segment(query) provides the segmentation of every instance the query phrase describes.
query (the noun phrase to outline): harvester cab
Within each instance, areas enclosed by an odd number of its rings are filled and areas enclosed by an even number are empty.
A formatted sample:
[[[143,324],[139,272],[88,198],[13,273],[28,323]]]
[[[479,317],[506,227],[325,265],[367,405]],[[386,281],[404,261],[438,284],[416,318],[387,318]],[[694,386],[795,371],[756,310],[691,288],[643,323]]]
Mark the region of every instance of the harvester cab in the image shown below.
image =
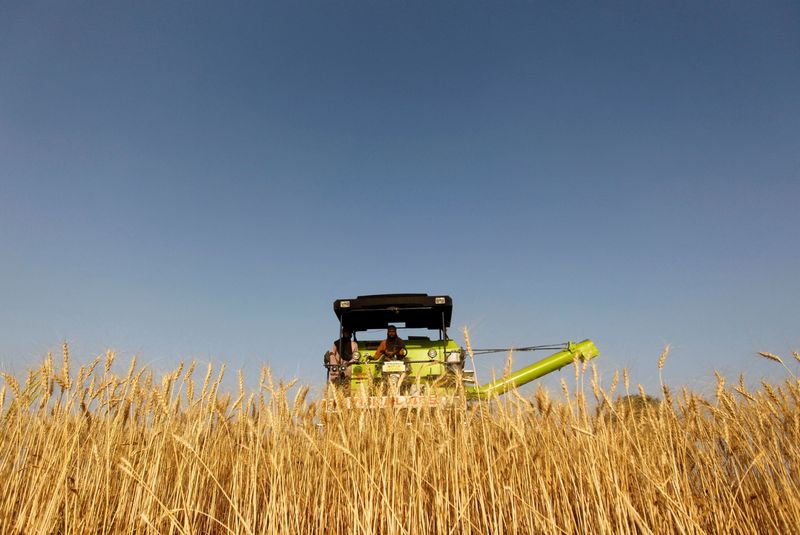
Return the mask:
[[[324,356],[329,382],[342,386],[345,394],[369,406],[398,406],[438,405],[445,399],[461,394],[468,399],[485,399],[494,394],[502,394],[570,364],[576,359],[589,360],[599,353],[590,339],[581,342],[519,348],[515,351],[556,350],[554,354],[483,386],[475,385],[474,371],[465,369],[466,351],[448,336],[453,310],[452,297],[444,295],[410,294],[384,294],[334,300],[333,307],[339,323],[339,334],[351,333],[358,347],[348,358],[331,362],[329,352]],[[403,349],[393,353],[391,357],[379,350],[386,346],[386,342],[382,343],[390,326],[396,326]],[[358,340],[358,333],[381,330],[380,339],[370,336],[370,340]],[[473,349],[473,355],[505,351],[510,348]],[[424,335],[417,334],[421,329]]]

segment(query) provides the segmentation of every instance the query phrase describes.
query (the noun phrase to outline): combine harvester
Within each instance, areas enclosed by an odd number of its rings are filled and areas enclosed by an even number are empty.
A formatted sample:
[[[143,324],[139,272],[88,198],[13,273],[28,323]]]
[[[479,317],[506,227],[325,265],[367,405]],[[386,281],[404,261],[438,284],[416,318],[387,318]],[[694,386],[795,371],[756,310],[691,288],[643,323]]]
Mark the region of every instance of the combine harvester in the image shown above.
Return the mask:
[[[598,350],[592,341],[587,339],[580,342],[515,348],[516,352],[537,351],[557,351],[549,356],[485,385],[476,385],[474,370],[465,369],[466,351],[448,336],[453,306],[451,297],[422,294],[363,295],[353,299],[337,299],[332,306],[339,321],[339,333],[350,332],[359,347],[348,362],[333,358],[330,351],[326,353],[324,362],[328,372],[328,382],[335,387],[340,395],[326,397],[325,404],[328,409],[334,409],[342,403],[349,408],[408,408],[453,405],[456,400],[480,400],[503,394],[557,370],[577,360],[586,361],[598,355]],[[438,332],[438,336],[400,336],[405,346],[393,358],[375,357],[381,340],[356,340],[357,333],[379,329],[383,340],[389,326],[396,326],[397,330],[422,329]],[[509,351],[504,349],[473,349],[473,355]]]

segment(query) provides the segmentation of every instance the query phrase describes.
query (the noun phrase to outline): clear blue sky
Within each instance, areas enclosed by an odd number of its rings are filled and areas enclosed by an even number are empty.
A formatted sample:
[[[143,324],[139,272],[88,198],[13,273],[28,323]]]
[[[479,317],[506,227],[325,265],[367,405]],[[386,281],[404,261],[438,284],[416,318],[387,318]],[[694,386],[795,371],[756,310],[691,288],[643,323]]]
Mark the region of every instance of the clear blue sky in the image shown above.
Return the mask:
[[[331,304],[335,298],[386,292],[448,293],[455,298],[454,331],[469,325],[476,346],[523,345],[593,338],[603,353],[597,362],[604,374],[628,365],[637,381],[655,385],[657,357],[665,343],[674,345],[664,373],[674,384],[710,382],[713,369],[757,378],[782,372],[753,354],[762,349],[785,355],[800,348],[800,11],[797,2],[386,2],[0,2],[0,368],[19,373],[68,339],[78,360],[88,361],[109,346],[163,370],[191,356],[244,368],[251,376],[265,362],[277,375],[318,384],[324,375],[320,357],[337,333]]]

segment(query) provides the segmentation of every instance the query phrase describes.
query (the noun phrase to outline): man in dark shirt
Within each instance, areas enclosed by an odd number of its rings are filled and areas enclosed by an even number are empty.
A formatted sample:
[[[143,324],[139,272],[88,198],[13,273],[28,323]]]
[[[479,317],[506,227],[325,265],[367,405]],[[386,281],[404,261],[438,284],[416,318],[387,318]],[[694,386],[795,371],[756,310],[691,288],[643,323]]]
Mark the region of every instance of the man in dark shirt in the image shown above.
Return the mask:
[[[348,365],[352,360],[354,353],[358,351],[358,346],[356,341],[351,339],[351,331],[347,328],[343,328],[341,337],[334,341],[331,350],[326,355],[325,364],[336,366],[329,369],[329,375],[328,379],[333,382],[343,379],[349,379],[351,375],[351,371]],[[334,367],[346,366],[343,372]]]
[[[395,326],[391,325],[387,329],[387,338],[381,342],[376,351],[373,358],[377,360],[384,356],[387,360],[402,359],[406,353],[405,344],[403,340],[397,336],[397,331]]]

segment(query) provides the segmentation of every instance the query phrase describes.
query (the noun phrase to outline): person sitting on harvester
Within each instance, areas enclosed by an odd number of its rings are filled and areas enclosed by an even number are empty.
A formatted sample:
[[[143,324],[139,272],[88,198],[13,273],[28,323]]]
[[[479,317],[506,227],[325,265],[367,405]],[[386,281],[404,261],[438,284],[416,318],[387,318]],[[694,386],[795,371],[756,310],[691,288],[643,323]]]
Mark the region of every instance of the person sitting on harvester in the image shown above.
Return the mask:
[[[391,325],[387,327],[387,338],[381,342],[376,351],[373,357],[376,361],[377,360],[384,356],[388,360],[401,360],[406,354],[404,341],[397,336],[397,331],[395,326]]]
[[[334,341],[331,350],[326,355],[325,362],[328,366],[329,373],[328,377],[329,381],[336,381],[345,378],[349,379],[351,373],[351,369],[348,365],[352,361],[354,353],[358,352],[358,345],[356,341],[351,339],[351,331],[347,328],[343,328],[341,332],[341,337]],[[337,368],[341,366],[346,366],[343,372]]]

